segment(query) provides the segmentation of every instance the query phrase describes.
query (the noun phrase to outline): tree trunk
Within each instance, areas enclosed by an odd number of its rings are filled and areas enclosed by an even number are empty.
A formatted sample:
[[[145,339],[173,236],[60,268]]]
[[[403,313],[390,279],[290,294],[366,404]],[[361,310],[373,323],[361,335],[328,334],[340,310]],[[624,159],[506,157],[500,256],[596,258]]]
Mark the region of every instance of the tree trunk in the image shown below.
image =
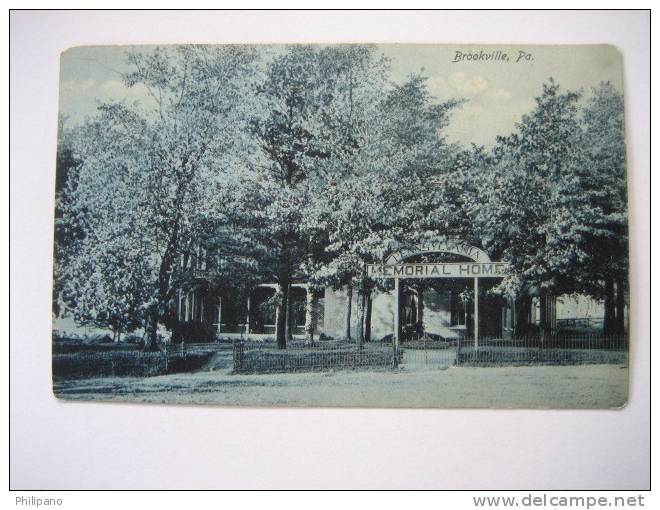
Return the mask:
[[[151,306],[148,313],[149,331],[144,347],[144,351],[149,352],[154,352],[159,350],[157,339],[158,329],[158,324],[166,309],[169,299],[169,294],[171,290],[171,278],[173,266],[176,256],[176,250],[179,239],[179,235],[180,211],[175,216],[173,223],[173,228],[160,264],[157,283],[158,283],[157,303]]]
[[[523,337],[529,334],[529,330],[531,307],[531,298],[527,296],[518,299],[516,303],[516,312],[514,330],[514,335],[517,337]]]
[[[474,298],[465,301],[464,305],[465,307],[465,324],[466,330],[465,330],[467,337],[472,337],[474,333],[474,321],[472,321],[474,305],[473,307]]]
[[[353,290],[350,284],[347,287],[347,300],[346,305],[345,328],[345,336],[346,340],[351,340],[351,326],[352,304],[352,300]]]
[[[279,293],[280,291],[280,298],[278,301],[276,319],[276,331],[277,347],[280,349],[286,349],[286,328],[287,316],[289,293],[289,288],[288,283],[280,286]]]
[[[547,310],[547,293],[543,288],[540,292],[539,301],[539,324],[542,338],[548,334],[548,327]]]
[[[372,294],[370,290],[367,295],[366,313],[365,320],[365,329],[364,342],[371,342],[371,328],[372,306]]]
[[[293,303],[291,289],[289,285],[288,302],[286,312],[286,335],[287,341],[293,340],[293,333],[294,327],[293,320],[292,305]]]
[[[277,339],[277,326],[280,322],[281,311],[281,306],[277,303],[275,310],[275,333]],[[278,297],[278,299],[280,299],[281,295],[278,289],[276,293]]]
[[[424,314],[424,291],[420,288],[417,293],[417,328],[420,334],[422,334],[424,330],[423,324]]]
[[[314,345],[314,333],[316,326],[317,293],[308,287],[307,292],[305,322],[306,343],[310,345]]]
[[[366,300],[366,293],[362,290],[358,290],[358,316],[357,339],[357,345],[361,350],[364,340],[364,324],[365,320]]]
[[[616,334],[620,335],[625,333],[625,287],[624,280],[618,279],[616,286]]]
[[[609,277],[605,282],[604,316],[603,329],[603,333],[606,335],[612,334],[614,331],[615,315],[614,282]]]
[[[158,343],[158,330],[159,316],[158,305],[153,305],[150,310],[149,313],[147,329],[148,329],[143,350],[146,352],[155,352],[159,350]]]

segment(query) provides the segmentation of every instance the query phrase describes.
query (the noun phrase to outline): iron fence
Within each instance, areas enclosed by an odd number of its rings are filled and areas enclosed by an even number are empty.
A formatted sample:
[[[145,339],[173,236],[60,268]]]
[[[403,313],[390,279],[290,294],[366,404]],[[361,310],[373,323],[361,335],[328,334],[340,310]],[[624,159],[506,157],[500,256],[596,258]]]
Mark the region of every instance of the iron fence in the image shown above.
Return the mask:
[[[285,350],[277,349],[275,342],[234,341],[233,346],[234,373],[280,372],[350,368],[393,367],[401,366],[407,369],[427,367],[439,367],[444,368],[454,365],[471,366],[557,364],[626,364],[628,359],[628,337],[624,335],[581,335],[577,336],[547,337],[533,336],[510,339],[498,337],[479,338],[477,342],[472,339],[446,339],[436,336],[410,338],[399,345],[396,354],[392,342],[371,342],[358,346],[355,342],[343,341],[326,341],[310,344],[302,341],[288,342]]]
[[[456,364],[456,354],[459,343],[459,339],[442,339],[420,336],[413,339],[408,339],[399,346],[400,356],[400,363],[404,368],[409,369],[417,368],[426,366],[447,367]]]
[[[628,335],[533,336],[508,339],[501,338],[447,339],[430,335],[410,338],[399,345],[396,353],[390,338],[383,342],[370,342],[359,345],[354,341],[340,340],[327,340],[312,342],[297,339],[288,341],[285,349],[278,349],[274,339],[264,341],[251,339],[201,344],[167,344],[157,353],[148,353],[133,349],[70,352],[53,349],[53,377],[58,378],[80,378],[106,376],[148,376],[179,372],[191,372],[199,369],[212,359],[222,358],[225,367],[233,366],[234,373],[262,373],[400,367],[411,369],[428,367],[522,365],[573,364],[628,364]]]
[[[357,345],[357,343],[348,341],[324,341],[312,343],[301,341],[287,342],[286,349],[278,349],[274,342],[259,342],[236,340],[233,344],[233,361],[234,373],[264,373],[310,371],[318,371],[340,369],[346,369],[387,368],[393,366],[393,347],[377,343]]]
[[[628,335],[580,335],[578,336],[534,336],[508,339],[498,338],[479,338],[476,342],[472,340],[464,340],[459,342],[456,349],[456,365],[534,364],[627,364],[628,344]]]

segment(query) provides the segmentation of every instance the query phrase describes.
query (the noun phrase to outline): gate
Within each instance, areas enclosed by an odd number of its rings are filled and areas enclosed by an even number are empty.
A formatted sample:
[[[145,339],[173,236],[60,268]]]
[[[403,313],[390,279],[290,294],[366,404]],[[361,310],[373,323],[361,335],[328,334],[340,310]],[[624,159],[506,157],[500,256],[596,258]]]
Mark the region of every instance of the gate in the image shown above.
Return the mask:
[[[459,345],[459,339],[434,340],[427,336],[422,336],[419,338],[406,341],[400,345],[399,350],[401,353],[400,363],[404,368],[411,369],[418,369],[428,367],[446,368],[456,363],[457,359],[457,352]]]

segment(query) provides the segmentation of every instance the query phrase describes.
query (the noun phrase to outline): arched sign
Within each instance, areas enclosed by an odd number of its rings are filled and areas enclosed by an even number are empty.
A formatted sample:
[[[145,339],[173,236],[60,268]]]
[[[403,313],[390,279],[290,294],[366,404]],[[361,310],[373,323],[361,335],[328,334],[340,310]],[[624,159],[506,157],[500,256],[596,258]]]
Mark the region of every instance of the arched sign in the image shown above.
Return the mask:
[[[509,269],[509,264],[505,262],[493,262],[484,250],[466,243],[458,239],[448,238],[421,244],[414,247],[393,252],[383,264],[367,264],[366,268],[367,276],[374,278],[496,278],[505,277]],[[458,262],[430,263],[424,262],[408,263],[404,261],[414,256],[433,253],[448,253],[458,255],[470,259],[472,262]]]
[[[434,241],[418,245],[410,249],[406,249],[392,253],[385,261],[386,264],[397,264],[408,258],[419,255],[434,253],[449,253],[466,257],[478,263],[490,263],[491,259],[485,251],[477,247],[470,245],[459,240],[449,240]]]
[[[394,347],[396,359],[401,332],[400,311],[400,297],[401,291],[400,280],[407,278],[470,278],[474,280],[474,310],[473,314],[474,346],[478,348],[479,326],[479,278],[504,278],[509,270],[509,264],[505,262],[493,262],[485,251],[456,239],[442,239],[392,253],[383,264],[366,264],[366,275],[372,278],[390,278],[395,280],[394,335]],[[432,253],[449,253],[469,258],[471,262],[423,263],[405,263],[405,260],[414,256]]]

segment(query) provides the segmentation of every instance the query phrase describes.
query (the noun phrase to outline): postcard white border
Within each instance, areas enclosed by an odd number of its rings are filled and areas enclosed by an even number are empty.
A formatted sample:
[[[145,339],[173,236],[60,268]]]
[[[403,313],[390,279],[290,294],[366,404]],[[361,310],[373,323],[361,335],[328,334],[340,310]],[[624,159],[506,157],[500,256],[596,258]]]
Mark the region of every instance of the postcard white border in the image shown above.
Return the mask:
[[[11,59],[11,214],[10,225],[11,275],[11,373],[11,487],[27,489],[138,488],[562,488],[642,489],[649,486],[650,353],[649,282],[636,268],[649,267],[649,36],[645,12],[142,12],[23,12],[13,12],[10,31]],[[190,406],[131,405],[58,402],[50,391],[50,294],[54,168],[56,140],[59,51],[78,45],[202,42],[293,42],[367,41],[372,42],[561,44],[608,43],[618,46],[624,55],[629,161],[632,276],[632,385],[629,405],[620,411],[396,410],[326,409],[250,409]]]

